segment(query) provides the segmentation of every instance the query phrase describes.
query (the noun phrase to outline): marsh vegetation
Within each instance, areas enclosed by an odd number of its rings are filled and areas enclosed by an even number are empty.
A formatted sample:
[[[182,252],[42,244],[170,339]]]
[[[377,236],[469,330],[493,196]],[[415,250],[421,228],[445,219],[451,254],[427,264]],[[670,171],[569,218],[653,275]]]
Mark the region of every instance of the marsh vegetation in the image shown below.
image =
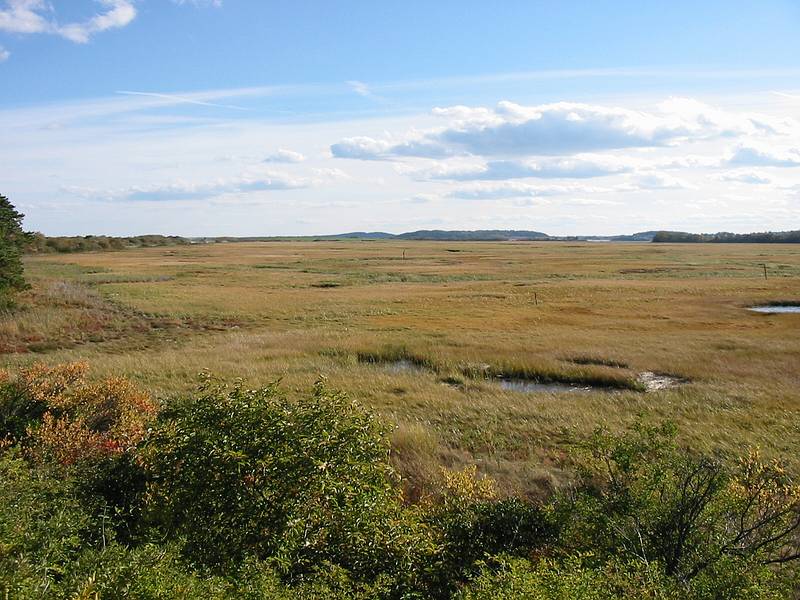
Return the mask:
[[[778,598],[790,580],[786,567],[764,566],[790,547],[743,549],[740,539],[711,558],[696,551],[726,521],[707,521],[679,551],[665,546],[664,514],[653,510],[670,491],[649,485],[686,481],[730,508],[747,464],[768,479],[786,507],[793,507],[790,487],[799,467],[800,319],[791,314],[768,317],[744,309],[798,296],[800,256],[791,246],[510,243],[453,243],[374,241],[336,241],[200,245],[25,257],[26,275],[31,286],[0,319],[0,343],[8,398],[26,394],[25,373],[47,373],[45,366],[84,360],[92,366],[78,397],[91,399],[104,381],[121,377],[148,396],[160,437],[127,446],[149,470],[129,472],[114,528],[116,560],[154,566],[153,581],[140,581],[138,591],[180,580],[187,590],[217,597],[244,595],[241,581],[258,587],[258,598],[316,594],[373,597],[514,597],[510,589],[585,598],[579,590],[595,590],[599,599],[652,585],[665,597],[702,597],[702,589],[751,585]],[[342,434],[360,432],[339,464],[332,455],[320,456],[318,464],[339,465],[328,483],[346,495],[334,501],[323,494],[307,506],[293,504],[291,489],[258,484],[285,504],[278,529],[250,521],[196,529],[205,509],[204,526],[223,516],[260,514],[259,501],[245,480],[247,506],[212,510],[219,498],[199,496],[198,479],[172,480],[166,474],[191,451],[199,473],[231,467],[202,463],[212,450],[178,444],[175,431],[254,431],[227,418],[269,421],[294,413],[305,440],[328,435],[312,416],[342,414]],[[89,426],[130,414],[119,410],[94,422],[83,412],[56,413],[44,406],[16,423],[3,477],[65,501],[98,552],[96,526],[110,525],[106,495],[83,506],[82,474],[71,470],[63,489],[43,475],[79,447],[60,448],[59,431],[88,426],[83,438],[94,461],[108,445],[109,428]],[[587,443],[592,460],[633,451],[638,461],[625,490],[628,506],[596,493],[619,479],[617,472],[585,471]],[[229,438],[230,460],[249,460],[255,448]],[[286,436],[273,451],[291,465],[299,445]],[[197,392],[197,374],[207,368],[232,384],[214,383]],[[112,554],[77,555],[73,547],[64,560],[96,565]],[[571,529],[554,517],[569,503],[568,515],[585,520]],[[178,536],[159,551],[147,544],[167,530]],[[508,527],[526,525],[518,546],[507,546]],[[604,531],[595,531],[597,514],[618,514]],[[653,519],[627,530],[633,510]],[[236,586],[217,578],[220,570],[239,573]],[[630,548],[630,536],[643,536],[644,548]],[[282,485],[311,486],[282,474]],[[87,582],[62,580],[69,593]],[[765,260],[778,275],[763,279]],[[299,522],[314,523],[315,531],[295,529]],[[263,435],[277,445],[275,427]],[[324,376],[316,395],[308,391]],[[584,551],[602,558],[587,562]]]

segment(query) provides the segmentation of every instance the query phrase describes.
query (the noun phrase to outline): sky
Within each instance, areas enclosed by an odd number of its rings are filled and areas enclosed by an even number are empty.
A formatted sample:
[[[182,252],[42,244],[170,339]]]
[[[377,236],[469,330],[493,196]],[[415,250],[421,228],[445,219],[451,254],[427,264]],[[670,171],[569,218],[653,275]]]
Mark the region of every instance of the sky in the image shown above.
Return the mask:
[[[129,235],[156,233],[195,236],[310,235],[352,231],[400,232],[421,229],[530,229],[557,235],[606,235],[658,229],[704,232],[800,229],[800,4],[797,0],[723,1],[462,1],[83,0],[0,0],[0,190],[26,215],[25,227],[51,235]]]

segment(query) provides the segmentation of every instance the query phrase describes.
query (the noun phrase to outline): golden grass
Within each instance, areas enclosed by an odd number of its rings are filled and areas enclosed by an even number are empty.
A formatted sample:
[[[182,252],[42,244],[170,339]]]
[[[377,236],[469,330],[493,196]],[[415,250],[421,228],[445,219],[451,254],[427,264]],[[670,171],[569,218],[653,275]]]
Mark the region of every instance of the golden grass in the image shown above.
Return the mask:
[[[25,327],[59,347],[59,335],[72,341],[45,354],[4,354],[0,365],[9,367],[44,358],[49,362],[87,359],[98,375],[127,375],[163,397],[185,393],[195,385],[195,374],[205,368],[255,384],[281,378],[288,390],[307,391],[318,374],[387,416],[400,426],[396,446],[407,458],[414,439],[426,440],[415,456],[400,460],[423,475],[440,462],[456,467],[474,461],[506,485],[526,491],[545,488],[558,482],[563,449],[600,423],[616,429],[639,417],[677,420],[686,439],[697,446],[733,449],[756,443],[768,452],[795,455],[800,447],[800,316],[753,314],[742,307],[779,300],[800,301],[800,249],[793,246],[721,244],[698,245],[523,243],[374,242],[347,241],[219,244],[27,258],[27,269],[35,287],[30,310],[0,319],[0,337],[19,339]],[[581,381],[628,389],[642,370],[670,374],[689,380],[684,387],[646,394],[629,389],[578,394],[528,394],[504,390],[485,377],[498,374],[550,381]],[[414,370],[391,369],[384,363],[403,358],[421,367]],[[92,336],[82,334],[81,315],[97,325]],[[420,474],[416,494],[427,485]],[[764,280],[762,263],[767,263],[770,277]]]

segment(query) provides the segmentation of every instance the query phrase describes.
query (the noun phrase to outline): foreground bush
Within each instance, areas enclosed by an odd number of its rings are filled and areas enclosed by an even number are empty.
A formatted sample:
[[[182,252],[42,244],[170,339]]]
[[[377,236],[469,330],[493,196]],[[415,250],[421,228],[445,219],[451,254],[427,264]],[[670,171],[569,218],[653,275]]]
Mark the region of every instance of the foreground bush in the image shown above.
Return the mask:
[[[319,382],[310,399],[287,400],[275,385],[251,391],[239,384],[229,387],[207,377],[197,398],[171,409],[148,442],[144,456],[150,480],[148,499],[152,518],[173,536],[183,539],[188,555],[208,565],[225,567],[246,557],[266,558],[283,573],[296,575],[327,562],[345,567],[363,577],[410,567],[416,544],[413,521],[403,514],[388,459],[389,449],[383,429],[373,417],[342,394],[330,392]]]
[[[7,374],[0,373],[0,436],[20,440],[41,460],[67,465],[88,461],[95,461],[132,452],[144,437],[149,423],[156,416],[157,406],[150,397],[124,378],[110,378],[97,382],[91,382],[86,379],[88,366],[82,362],[49,367],[40,363],[21,370],[15,380]]]
[[[754,450],[739,459],[724,461],[715,457],[695,454],[675,444],[675,428],[669,424],[659,427],[639,426],[619,437],[599,430],[584,446],[581,479],[571,494],[565,494],[553,504],[563,524],[560,545],[567,551],[591,554],[595,565],[618,560],[650,570],[654,569],[687,592],[703,590],[712,597],[740,598],[755,597],[753,590],[773,593],[778,582],[774,574],[781,573],[784,582],[796,578],[792,564],[800,555],[800,490],[779,461],[762,461]]]
[[[608,600],[615,598],[766,600],[789,597],[797,582],[793,565],[800,552],[800,490],[779,462],[762,460],[755,451],[735,460],[695,454],[677,445],[673,427],[637,427],[619,436],[600,431],[582,445],[573,485],[541,505],[505,496],[473,466],[459,471],[442,471],[439,489],[413,505],[403,502],[397,477],[390,467],[386,430],[370,412],[319,382],[309,398],[287,398],[276,385],[254,390],[205,377],[196,395],[162,409],[125,379],[88,380],[84,364],[51,367],[37,365],[0,378],[0,591],[8,598],[353,598],[422,599],[547,598]]]

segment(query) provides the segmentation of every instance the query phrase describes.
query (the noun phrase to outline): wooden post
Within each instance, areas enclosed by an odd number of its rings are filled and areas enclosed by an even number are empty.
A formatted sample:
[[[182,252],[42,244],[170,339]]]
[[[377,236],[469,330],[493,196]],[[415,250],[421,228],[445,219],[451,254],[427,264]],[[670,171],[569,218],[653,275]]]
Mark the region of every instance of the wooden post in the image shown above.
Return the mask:
[[[407,250],[403,249],[402,256],[402,260],[405,260],[406,258],[406,251]]]
[[[537,292],[534,292],[535,305],[539,306],[538,305],[538,296]]]
[[[764,275],[765,281],[768,277],[767,276],[767,265],[765,264],[763,264]]]

